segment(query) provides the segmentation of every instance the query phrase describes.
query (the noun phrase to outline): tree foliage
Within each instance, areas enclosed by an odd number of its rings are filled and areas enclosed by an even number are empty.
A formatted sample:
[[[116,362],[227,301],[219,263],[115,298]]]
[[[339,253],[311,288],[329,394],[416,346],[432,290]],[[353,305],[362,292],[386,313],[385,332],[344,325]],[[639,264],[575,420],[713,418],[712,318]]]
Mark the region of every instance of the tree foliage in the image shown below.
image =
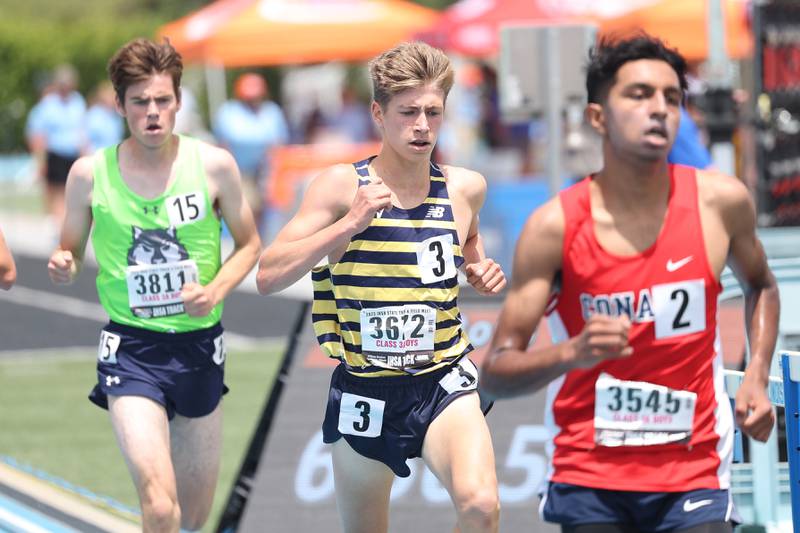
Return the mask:
[[[0,64],[4,65],[0,73],[0,125],[0,153],[24,150],[24,123],[28,112],[38,99],[52,68],[61,63],[72,63],[80,73],[80,90],[83,95],[89,94],[96,84],[106,77],[106,63],[115,50],[130,39],[140,36],[153,37],[159,27],[165,23],[183,16],[212,1],[205,0],[0,0]],[[416,0],[421,4],[438,9],[446,8],[454,0]]]
[[[138,36],[153,37],[159,26],[202,6],[205,2],[198,0],[27,0],[0,0],[0,62],[3,66],[0,76],[0,125],[0,152],[19,151],[24,150],[24,123],[28,112],[35,103],[53,68],[60,63],[71,63],[80,73],[80,92],[88,95],[97,83],[106,78],[106,63],[115,50],[127,41]]]

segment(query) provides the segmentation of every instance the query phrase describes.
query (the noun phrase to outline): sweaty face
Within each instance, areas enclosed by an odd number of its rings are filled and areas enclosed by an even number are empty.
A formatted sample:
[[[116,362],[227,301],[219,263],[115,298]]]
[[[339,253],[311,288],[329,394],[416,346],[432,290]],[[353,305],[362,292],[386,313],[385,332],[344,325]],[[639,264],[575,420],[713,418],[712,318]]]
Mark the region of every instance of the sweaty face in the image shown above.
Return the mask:
[[[146,146],[154,147],[159,146],[169,138],[174,127],[176,114],[181,106],[174,91],[171,76],[166,73],[159,73],[128,87],[125,93],[125,100],[120,110],[122,115],[126,118],[131,134]]]
[[[648,161],[655,161],[666,157],[674,141],[679,122],[681,101],[683,95],[677,74],[669,64],[662,60],[642,59],[626,63],[617,71],[616,80],[610,88],[606,101],[602,106],[604,118],[604,135],[614,151]]]
[[[377,103],[373,103],[373,115],[383,137],[383,141],[402,157],[410,158],[429,157],[436,142],[444,113],[444,92],[432,85],[408,89],[397,94],[391,98],[385,108],[381,108]]]

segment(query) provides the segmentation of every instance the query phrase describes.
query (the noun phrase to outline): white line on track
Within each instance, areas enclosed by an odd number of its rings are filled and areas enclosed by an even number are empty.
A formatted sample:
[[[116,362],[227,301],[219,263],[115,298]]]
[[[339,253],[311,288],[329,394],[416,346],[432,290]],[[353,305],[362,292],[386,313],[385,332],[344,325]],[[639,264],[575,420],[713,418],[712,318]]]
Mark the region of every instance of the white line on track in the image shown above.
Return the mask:
[[[104,324],[109,320],[104,308],[99,304],[73,297],[56,294],[51,292],[33,289],[22,286],[15,286],[11,291],[0,291],[0,299],[18,304],[75,317],[94,321]],[[225,335],[226,344],[232,348],[244,350],[264,349],[282,345],[286,340],[282,337],[254,337],[231,332],[226,330]]]
[[[75,317],[102,322],[108,322],[108,316],[101,305],[77,298],[56,294],[51,292],[33,289],[18,285],[8,292],[0,292],[0,299],[15,303]]]
[[[12,527],[17,528],[27,533],[49,533],[49,530],[41,527],[34,523],[10,511],[0,508],[0,522],[4,522]]]

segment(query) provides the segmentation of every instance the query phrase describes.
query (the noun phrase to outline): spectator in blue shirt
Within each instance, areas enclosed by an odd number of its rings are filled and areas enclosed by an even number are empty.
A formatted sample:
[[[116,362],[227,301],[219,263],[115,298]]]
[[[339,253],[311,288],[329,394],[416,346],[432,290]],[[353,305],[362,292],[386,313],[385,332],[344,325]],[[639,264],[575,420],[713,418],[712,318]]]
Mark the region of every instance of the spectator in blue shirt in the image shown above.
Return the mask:
[[[353,87],[343,86],[341,96],[341,108],[331,120],[331,128],[336,131],[344,142],[357,143],[363,143],[376,140],[377,136],[368,105],[361,101]]]
[[[274,147],[286,143],[289,138],[289,129],[281,108],[274,102],[269,99],[268,85],[262,76],[254,73],[245,73],[238,78],[234,85],[234,94],[236,99],[225,102],[216,113],[213,130],[218,143],[230,151],[237,163],[241,172],[246,196],[255,216],[259,229],[263,234],[264,193],[266,180],[269,175],[269,151]]]
[[[90,153],[93,153],[99,149],[118,144],[124,136],[124,126],[122,117],[117,112],[115,106],[115,95],[112,85],[107,81],[103,81],[95,88],[91,100],[91,105],[86,114],[86,127]]]
[[[668,155],[668,162],[670,163],[691,166],[696,168],[703,169],[710,167],[712,163],[710,154],[703,141],[698,127],[684,106],[680,107],[680,122],[675,141],[671,150]]]
[[[39,177],[44,178],[46,207],[56,224],[60,224],[64,214],[64,188],[69,170],[78,157],[86,153],[87,143],[84,118],[86,110],[85,99],[76,91],[78,80],[77,71],[70,65],[61,65],[55,69],[52,81],[52,88],[30,111],[26,126],[26,135],[29,147],[36,161]]]

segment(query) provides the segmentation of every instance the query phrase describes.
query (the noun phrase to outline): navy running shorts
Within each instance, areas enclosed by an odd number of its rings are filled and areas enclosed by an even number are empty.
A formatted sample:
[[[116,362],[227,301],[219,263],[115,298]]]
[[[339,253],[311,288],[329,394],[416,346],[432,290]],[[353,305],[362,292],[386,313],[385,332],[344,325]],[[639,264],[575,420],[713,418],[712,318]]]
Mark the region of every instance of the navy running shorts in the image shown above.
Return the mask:
[[[352,448],[361,455],[385,463],[398,477],[408,477],[411,472],[405,460],[421,456],[424,439],[429,425],[453,400],[463,395],[474,393],[477,388],[477,368],[467,357],[463,357],[460,361],[427,374],[412,376],[360,377],[349,373],[341,363],[332,374],[326,413],[323,425],[323,440],[330,445],[343,437]]]
[[[229,389],[223,384],[225,353],[222,325],[218,323],[209,328],[183,333],[171,333],[157,332],[111,322],[101,331],[97,368],[98,381],[88,398],[102,408],[108,409],[108,396],[143,396],[153,400],[165,407],[169,420],[176,414],[192,418],[205,416],[213,412],[222,397]]]
[[[633,526],[638,531],[651,533],[686,529],[703,524],[714,523],[739,522],[729,491],[720,489],[700,489],[683,492],[640,492],[597,489],[569,484],[550,482],[540,504],[540,514],[543,520],[569,526],[592,524],[616,524]]]

